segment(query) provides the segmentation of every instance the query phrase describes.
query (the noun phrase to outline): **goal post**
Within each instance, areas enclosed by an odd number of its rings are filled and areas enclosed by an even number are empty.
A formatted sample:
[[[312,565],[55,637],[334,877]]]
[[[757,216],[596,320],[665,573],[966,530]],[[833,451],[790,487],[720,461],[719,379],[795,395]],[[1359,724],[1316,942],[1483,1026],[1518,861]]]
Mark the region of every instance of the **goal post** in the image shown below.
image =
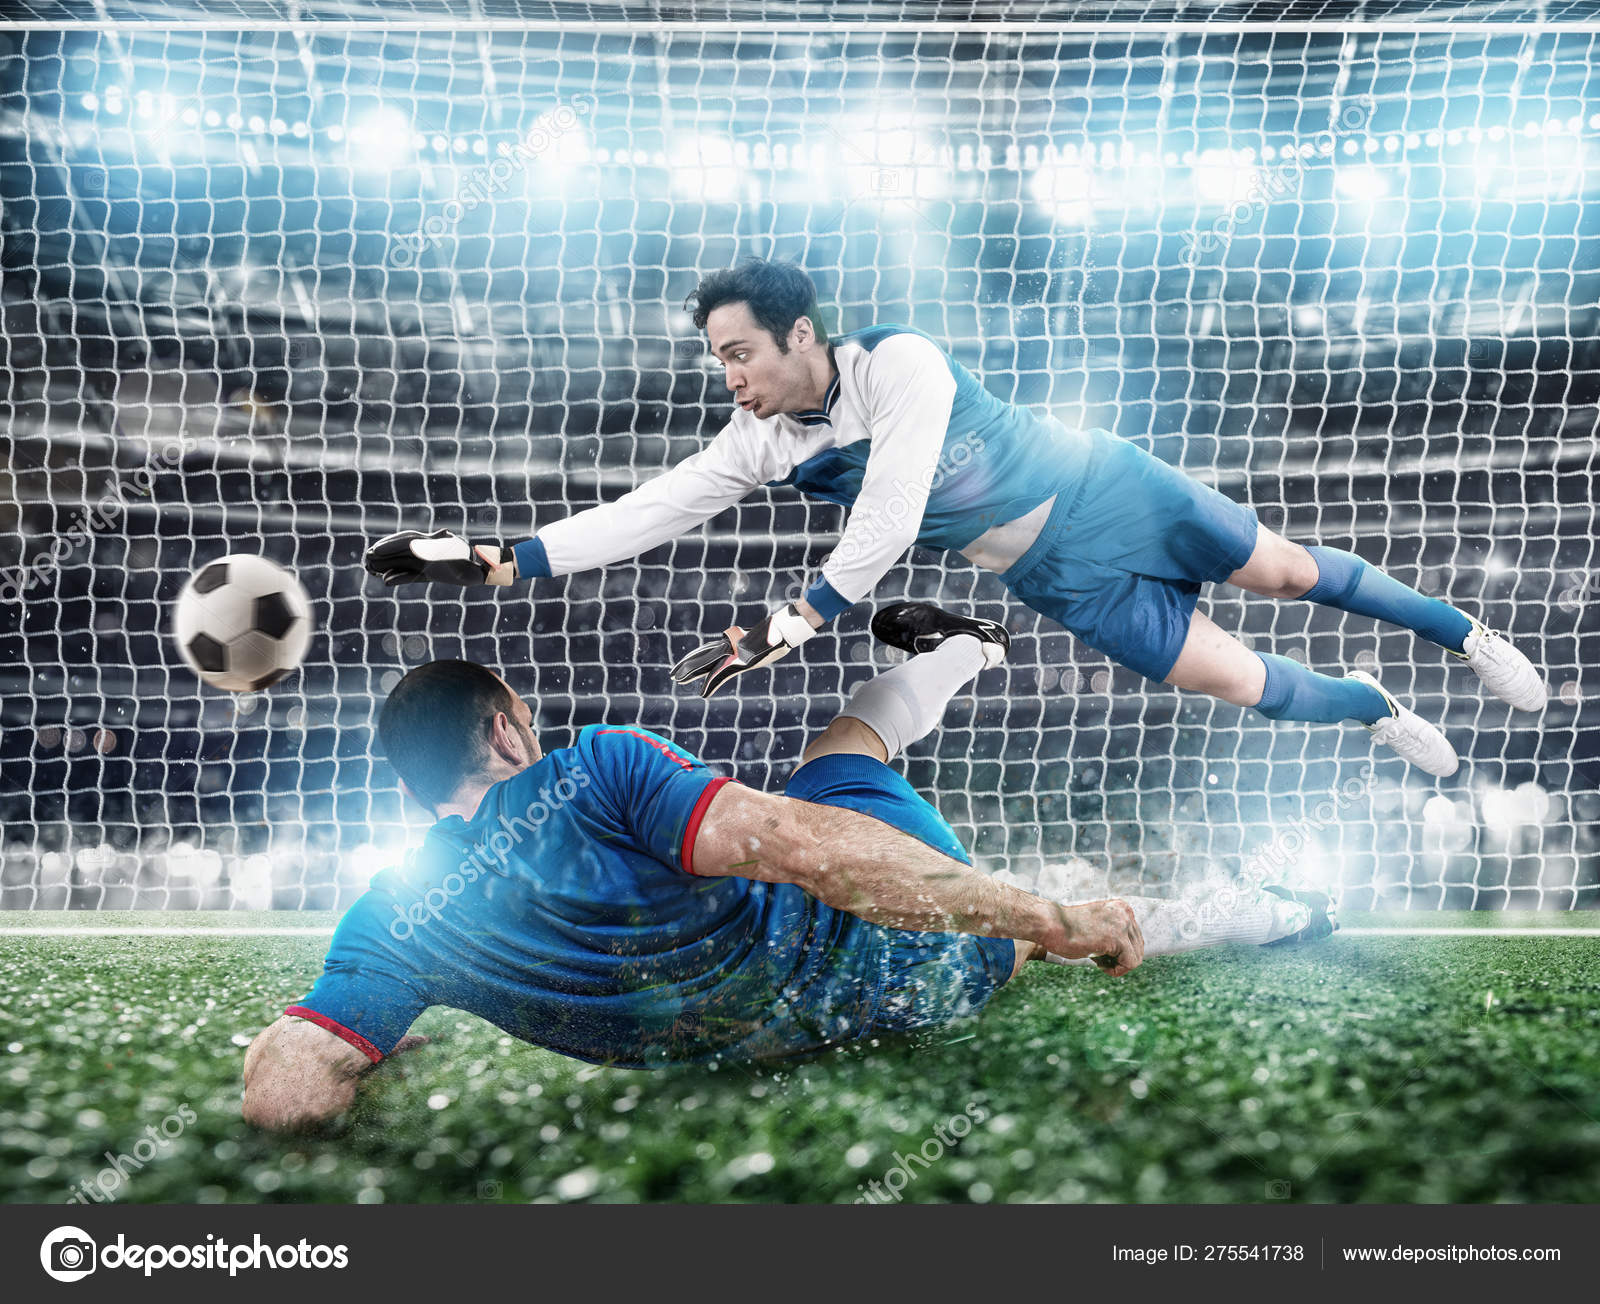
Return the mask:
[[[7,389],[0,485],[0,908],[324,908],[345,905],[426,826],[373,748],[377,704],[408,667],[442,656],[494,665],[534,702],[547,746],[602,718],[643,723],[755,786],[780,789],[805,742],[887,656],[866,631],[872,605],[924,597],[1008,623],[1015,640],[1006,666],[984,674],[905,764],[985,868],[1156,892],[1242,871],[1338,888],[1347,908],[1591,908],[1600,903],[1600,576],[1595,505],[1600,484],[1600,33],[1576,24],[1208,24],[1136,21],[1150,6],[1107,6],[1114,25],[762,20],[482,19],[241,20],[219,4],[203,20],[41,22],[0,35],[0,333]],[[1361,618],[1211,587],[1201,608],[1248,643],[1336,673],[1363,667],[1448,734],[1464,759],[1456,777],[1437,782],[1380,752],[1359,727],[1283,725],[1115,668],[962,561],[915,549],[863,603],[782,664],[706,702],[672,685],[666,668],[700,636],[761,613],[838,538],[841,510],[774,488],[630,564],[505,591],[385,590],[360,568],[368,541],[412,525],[508,539],[637,485],[701,447],[728,418],[727,392],[682,304],[700,274],[750,254],[795,258],[814,276],[830,331],[901,321],[938,338],[998,396],[1125,435],[1241,502],[1290,539],[1342,547],[1508,632],[1546,672],[1553,698],[1542,717],[1511,713],[1440,649]],[[258,695],[202,691],[170,641],[171,602],[192,570],[228,552],[257,552],[294,570],[311,595],[317,629],[302,673]]]

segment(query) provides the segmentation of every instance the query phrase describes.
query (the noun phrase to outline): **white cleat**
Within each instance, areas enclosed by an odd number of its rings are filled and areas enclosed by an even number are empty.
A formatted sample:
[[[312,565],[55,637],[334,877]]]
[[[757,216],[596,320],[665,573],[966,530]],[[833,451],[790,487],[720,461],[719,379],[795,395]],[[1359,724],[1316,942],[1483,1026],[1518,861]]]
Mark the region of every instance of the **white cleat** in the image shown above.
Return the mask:
[[[1325,938],[1339,930],[1336,905],[1328,893],[1305,889],[1296,890],[1280,884],[1266,884],[1262,892],[1278,899],[1279,918],[1275,922],[1273,934],[1264,944],[1270,946],[1292,946]]]
[[[1548,688],[1536,667],[1503,636],[1473,620],[1473,630],[1465,641],[1463,653],[1452,653],[1465,661],[1476,673],[1488,691],[1517,709],[1532,712],[1544,710],[1548,699]]]
[[[1400,704],[1386,692],[1372,675],[1361,671],[1351,671],[1345,677],[1367,684],[1383,696],[1392,714],[1367,727],[1377,741],[1390,747],[1404,759],[1436,777],[1447,777],[1455,773],[1459,765],[1458,756],[1446,737],[1434,726]]]

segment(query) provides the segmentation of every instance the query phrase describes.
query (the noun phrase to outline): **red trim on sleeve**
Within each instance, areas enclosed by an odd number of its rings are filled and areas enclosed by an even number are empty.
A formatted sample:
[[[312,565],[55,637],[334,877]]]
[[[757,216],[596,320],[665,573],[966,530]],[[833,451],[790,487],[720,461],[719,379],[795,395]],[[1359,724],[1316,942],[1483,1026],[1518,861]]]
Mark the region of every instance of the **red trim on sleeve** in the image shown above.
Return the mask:
[[[692,811],[686,826],[681,846],[680,858],[683,869],[693,876],[692,859],[693,847],[702,822],[713,797],[725,785],[734,781],[731,777],[723,776],[711,780],[703,790]]]
[[[380,1062],[385,1057],[372,1043],[358,1034],[333,1020],[309,1008],[297,1005],[292,1005],[284,1010],[285,1015],[302,1018],[332,1033],[362,1052],[374,1063]]]
[[[661,752],[685,769],[693,769],[696,764],[665,744],[660,740],[634,730],[625,728],[607,728],[596,731],[599,735],[614,734],[623,734],[637,738]]]

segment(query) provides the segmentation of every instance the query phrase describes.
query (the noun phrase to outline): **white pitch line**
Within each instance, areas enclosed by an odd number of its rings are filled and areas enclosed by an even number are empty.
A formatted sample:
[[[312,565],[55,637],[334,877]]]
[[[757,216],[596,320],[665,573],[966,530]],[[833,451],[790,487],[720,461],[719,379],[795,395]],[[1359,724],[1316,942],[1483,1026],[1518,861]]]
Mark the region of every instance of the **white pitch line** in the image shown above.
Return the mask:
[[[41,936],[66,937],[109,936],[331,936],[334,930],[330,927],[230,927],[212,926],[190,927],[177,926],[97,927],[0,927],[0,936],[20,937]]]
[[[1397,936],[1419,937],[1432,936],[1457,937],[1600,937],[1600,928],[1456,927],[1355,927],[1340,929],[1337,935],[1362,937]]]

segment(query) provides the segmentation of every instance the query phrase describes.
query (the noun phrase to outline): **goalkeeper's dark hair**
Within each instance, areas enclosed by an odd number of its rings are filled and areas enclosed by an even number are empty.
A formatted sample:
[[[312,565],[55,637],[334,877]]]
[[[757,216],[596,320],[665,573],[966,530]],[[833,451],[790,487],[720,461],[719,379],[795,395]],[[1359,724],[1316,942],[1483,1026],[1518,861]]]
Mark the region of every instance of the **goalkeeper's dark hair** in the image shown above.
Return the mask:
[[[420,801],[433,810],[448,800],[463,781],[485,772],[492,756],[489,739],[494,717],[501,712],[512,715],[516,700],[501,679],[485,667],[462,660],[436,660],[410,670],[388,695],[380,712],[377,728],[379,742],[388,761]]]
[[[710,313],[723,304],[745,302],[757,323],[776,339],[780,352],[787,352],[787,337],[798,318],[808,317],[819,341],[826,343],[829,337],[820,317],[815,286],[801,266],[791,262],[750,258],[737,266],[704,275],[684,305],[692,312],[695,328],[704,331]]]

